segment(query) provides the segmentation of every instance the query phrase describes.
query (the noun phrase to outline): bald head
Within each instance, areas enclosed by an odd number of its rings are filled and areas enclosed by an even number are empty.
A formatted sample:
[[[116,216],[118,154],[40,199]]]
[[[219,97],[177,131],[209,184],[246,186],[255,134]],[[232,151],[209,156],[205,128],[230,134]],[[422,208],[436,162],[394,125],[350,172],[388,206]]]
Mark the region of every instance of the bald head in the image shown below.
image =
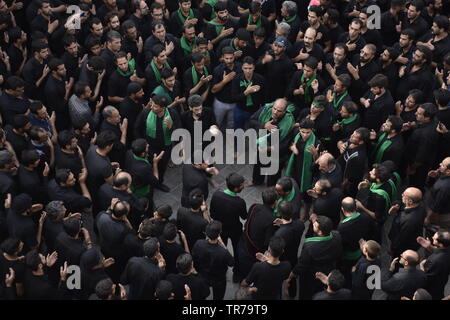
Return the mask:
[[[404,266],[410,268],[414,268],[418,265],[420,257],[419,256],[417,252],[412,250],[407,250],[403,252],[402,255],[404,262],[403,261]]]
[[[440,172],[446,176],[449,176],[450,174],[450,157],[446,157],[441,163],[439,169]]]
[[[275,120],[282,118],[285,115],[287,107],[287,100],[283,98],[280,98],[275,101],[273,106],[272,109],[272,118]]]
[[[350,197],[347,197],[342,200],[341,205],[344,212],[344,214],[351,213],[355,213],[356,211],[356,203],[354,199]]]
[[[403,197],[402,199],[404,204],[411,207],[412,206],[417,206],[420,202],[422,199],[423,195],[421,190],[417,188],[413,187],[408,187],[403,193]]]
[[[305,46],[309,48],[312,47],[313,44],[316,38],[317,32],[315,28],[310,27],[305,31],[304,40]]]
[[[131,175],[129,173],[122,171],[121,171],[114,177],[113,182],[114,187],[122,189],[125,188],[125,189],[128,188],[132,181]]]
[[[333,156],[329,153],[324,153],[317,159],[317,163],[319,166],[320,171],[325,172],[327,172],[332,169],[335,165],[335,160]]]

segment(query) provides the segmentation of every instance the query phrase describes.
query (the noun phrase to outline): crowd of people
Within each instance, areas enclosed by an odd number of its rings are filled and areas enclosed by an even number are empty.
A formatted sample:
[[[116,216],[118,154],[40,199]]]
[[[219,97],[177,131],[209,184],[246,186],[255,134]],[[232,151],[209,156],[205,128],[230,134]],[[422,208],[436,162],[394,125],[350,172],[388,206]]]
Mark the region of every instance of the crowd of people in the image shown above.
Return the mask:
[[[449,2],[440,0],[146,0],[0,0],[0,298],[11,300],[57,299],[180,300],[224,299],[229,267],[233,268],[232,281],[239,284],[235,299],[275,299],[328,300],[371,299],[375,289],[382,289],[387,300],[444,300],[450,267],[450,71]],[[171,159],[173,130],[184,128],[193,136],[197,122],[213,135],[228,129],[266,129],[272,132],[257,140],[259,150],[279,151],[277,173],[263,176],[261,169],[265,167],[258,155],[251,179],[234,172],[227,174],[225,191],[217,187],[218,170],[210,160],[182,164],[180,207],[175,215],[170,204],[154,204],[154,191],[171,192],[163,178],[175,165]],[[244,188],[261,188],[261,203],[248,203],[239,195]],[[201,159],[205,145],[194,142],[183,151],[185,156]],[[390,266],[380,274],[382,253],[390,256]],[[279,143],[272,137],[273,132],[279,133]],[[80,272],[72,275],[74,265]]]

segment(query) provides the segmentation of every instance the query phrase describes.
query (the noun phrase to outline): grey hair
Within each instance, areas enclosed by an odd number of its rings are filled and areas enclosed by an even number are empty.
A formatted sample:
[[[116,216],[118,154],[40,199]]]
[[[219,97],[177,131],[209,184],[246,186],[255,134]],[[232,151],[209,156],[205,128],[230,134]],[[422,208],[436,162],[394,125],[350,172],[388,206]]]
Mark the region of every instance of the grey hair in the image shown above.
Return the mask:
[[[293,15],[297,14],[297,4],[293,1],[285,1],[282,3],[282,7],[284,7],[289,15],[290,16],[295,16]]]
[[[112,30],[107,33],[106,41],[109,42],[113,41],[113,40],[118,38],[121,39],[121,36],[119,32]]]
[[[45,211],[53,220],[58,218],[63,212],[62,211],[62,207],[64,204],[64,202],[62,201],[56,200],[48,203],[45,208]]]
[[[288,23],[284,22],[282,22],[278,24],[277,29],[281,31],[282,34],[286,36],[289,35],[291,28],[291,27]]]
[[[103,118],[106,119],[112,117],[114,111],[119,111],[113,106],[109,106],[111,105],[107,106],[103,109],[102,114]]]
[[[197,107],[202,105],[203,101],[202,97],[196,93],[188,98],[188,106],[191,107]]]

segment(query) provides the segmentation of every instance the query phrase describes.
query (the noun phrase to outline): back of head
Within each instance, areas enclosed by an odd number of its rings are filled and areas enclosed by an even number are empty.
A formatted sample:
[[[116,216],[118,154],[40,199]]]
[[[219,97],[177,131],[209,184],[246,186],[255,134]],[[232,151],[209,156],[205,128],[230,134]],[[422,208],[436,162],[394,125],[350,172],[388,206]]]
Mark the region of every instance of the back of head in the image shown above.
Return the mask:
[[[293,212],[293,206],[290,202],[286,201],[282,201],[278,206],[278,213],[280,214],[281,218],[285,220],[289,220],[292,218]]]
[[[333,228],[333,224],[331,219],[325,216],[317,216],[316,222],[318,223],[318,227],[321,232],[322,232],[323,236],[328,236],[331,232]]]
[[[81,220],[73,217],[68,219],[63,222],[63,226],[65,231],[69,236],[74,237],[79,234],[79,233],[81,229]]]
[[[291,178],[287,177],[282,177],[284,178],[280,178],[277,182],[278,185],[280,185],[284,193],[285,192],[291,192],[293,186]]]
[[[269,242],[269,248],[271,255],[275,258],[279,258],[283,253],[286,245],[285,241],[282,237],[276,236],[275,236],[271,238]]]
[[[226,181],[227,187],[229,190],[233,190],[240,187],[243,182],[244,184],[244,177],[241,175],[237,173],[232,173],[227,176]]]
[[[149,257],[147,258],[152,258],[156,255],[159,250],[159,242],[157,238],[149,238],[151,239],[146,240],[143,245],[144,256]]]
[[[104,300],[108,299],[113,293],[113,281],[109,278],[105,278],[107,279],[100,280],[95,287],[95,292],[99,299]]]
[[[161,205],[161,206],[156,209],[158,210],[156,210],[158,214],[161,218],[168,219],[170,218],[173,212],[171,206],[166,204],[167,205]]]
[[[157,285],[155,290],[155,294],[158,300],[169,300],[172,296],[173,290],[173,286],[171,282],[166,280],[160,280]]]
[[[200,208],[204,201],[204,196],[202,191],[198,188],[196,188],[189,193],[189,203],[191,207],[193,210],[197,210]]]
[[[186,274],[191,270],[193,265],[193,261],[192,256],[188,253],[184,253],[180,255],[179,255],[177,259],[176,260],[176,266],[178,271],[182,274]]]
[[[9,255],[14,255],[19,249],[19,245],[20,247],[21,239],[11,237],[6,239],[1,243],[1,251]]]
[[[98,134],[96,142],[98,148],[103,149],[107,148],[108,147],[112,147],[116,139],[116,135],[113,132],[109,130],[105,130]]]
[[[373,240],[368,240],[366,243],[367,253],[370,259],[374,259],[378,258],[380,254],[381,248],[380,244],[377,242]]]
[[[331,290],[335,292],[344,287],[345,283],[345,279],[343,275],[339,270],[336,269],[331,271],[328,277],[328,285]]]
[[[264,204],[270,206],[274,205],[278,198],[278,195],[273,187],[270,187],[262,191],[262,199]]]
[[[49,202],[45,207],[45,213],[46,211],[48,217],[52,220],[55,220],[62,215],[66,214],[65,213],[63,210],[64,201],[63,203],[63,201],[56,200]]]
[[[220,221],[214,220],[206,226],[206,228],[205,232],[207,237],[211,240],[215,240],[219,237],[222,230],[222,224]]]
[[[432,300],[432,297],[430,293],[426,290],[422,288],[418,289],[417,289],[414,295],[414,300]]]

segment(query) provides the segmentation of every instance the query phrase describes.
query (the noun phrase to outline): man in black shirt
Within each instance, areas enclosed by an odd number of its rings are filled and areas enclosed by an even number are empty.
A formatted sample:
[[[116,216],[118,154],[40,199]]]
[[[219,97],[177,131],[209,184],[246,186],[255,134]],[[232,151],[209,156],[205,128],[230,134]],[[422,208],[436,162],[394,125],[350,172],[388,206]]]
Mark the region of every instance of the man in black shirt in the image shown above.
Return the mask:
[[[355,98],[363,96],[366,91],[370,89],[368,83],[379,71],[379,67],[374,58],[376,53],[376,49],[375,45],[371,44],[366,44],[361,50],[360,54],[353,57],[352,63],[348,63],[347,66],[348,71],[351,75],[353,77],[352,82],[350,89],[350,95]]]
[[[407,173],[410,179],[410,185],[422,189],[425,183],[426,177],[434,161],[437,152],[436,148],[438,141],[438,134],[436,131],[436,125],[435,117],[437,110],[434,104],[426,103],[418,107],[416,114],[416,119],[418,124],[408,140],[405,151],[405,158],[408,164]]]
[[[326,179],[320,179],[314,184],[312,189],[307,192],[309,196],[313,197],[312,214],[317,215],[326,216],[332,220],[333,224],[333,228],[336,229],[339,223],[341,215],[341,201],[343,197],[343,193],[341,189],[337,187],[333,187],[330,181]],[[312,225],[309,229],[307,236],[312,235]]]
[[[165,273],[164,268],[165,263],[159,251],[159,241],[155,238],[151,238],[144,243],[144,257],[134,257],[129,260],[121,277],[121,283],[130,285],[130,299],[137,300],[154,300],[156,287],[158,282],[163,279]]]
[[[174,298],[176,300],[183,300],[186,293],[185,289],[186,285],[189,287],[191,294],[192,300],[204,300],[210,295],[210,290],[208,282],[202,277],[197,273],[193,267],[193,261],[192,256],[188,253],[182,253],[176,260],[176,265],[179,272],[178,274],[168,274],[166,279],[171,282],[173,286]]]
[[[399,23],[402,18],[403,13],[404,9],[404,0],[392,0],[390,4],[390,10],[386,11],[381,14],[381,27],[380,31],[383,35],[383,43],[388,46],[392,46],[398,39],[398,33],[396,27]]]
[[[380,73],[384,74],[388,79],[388,88],[391,95],[396,93],[399,77],[399,64],[394,62],[396,61],[400,54],[400,51],[392,47],[386,47],[382,52],[378,61]]]
[[[354,300],[371,300],[374,289],[369,289],[367,285],[367,281],[373,272],[368,272],[370,271],[369,267],[373,268],[373,266],[381,268],[381,264],[379,256],[381,247],[376,241],[371,240],[365,241],[360,239],[360,247],[363,255],[352,269],[352,296]]]
[[[255,256],[258,252],[263,253],[268,249],[269,242],[275,231],[273,223],[275,219],[273,215],[273,210],[277,202],[278,196],[274,188],[267,188],[262,193],[263,204],[253,204],[249,209],[246,223],[245,223],[243,235],[239,244],[238,252],[239,260],[240,277],[243,278],[247,276],[253,264],[257,261]]]
[[[235,77],[232,82],[232,91],[231,93],[236,103],[236,107],[234,109],[234,129],[244,129],[247,121],[251,116],[255,112],[263,105],[266,87],[265,84],[265,80],[262,76],[255,72],[255,63],[252,57],[247,56],[242,61],[242,72]]]
[[[428,47],[433,53],[433,59],[432,66],[441,66],[443,60],[445,56],[450,50],[450,38],[447,31],[449,28],[449,24],[448,20],[445,15],[441,15],[435,17],[432,25],[431,32],[427,32],[416,45],[424,45]]]
[[[210,85],[213,78],[213,76],[205,65],[205,56],[199,52],[195,52],[190,55],[192,66],[185,71],[183,77],[183,83],[185,91],[185,97],[189,97],[195,94],[201,95],[204,102],[208,98]]]
[[[19,77],[15,76],[11,76],[6,80],[5,85],[5,90],[0,97],[0,110],[2,118],[2,125],[13,125],[14,117],[17,115],[21,115],[25,114],[29,110],[30,102],[24,94],[25,87],[25,83],[23,79]]]
[[[56,168],[61,169],[65,168],[70,169],[76,177],[81,173],[81,169],[85,167],[83,153],[81,149],[78,145],[78,139],[76,138],[74,133],[67,130],[65,130],[58,133],[58,142],[59,146],[56,146],[55,153],[55,158]]]
[[[429,28],[428,24],[421,14],[424,9],[424,3],[420,0],[413,0],[408,7],[407,14],[404,18],[401,24],[402,30],[407,29],[411,29],[415,31],[416,37],[418,39],[422,37],[426,33],[428,28]]]
[[[115,70],[116,68],[115,58],[115,54],[119,52],[121,48],[121,34],[115,31],[110,31],[107,33],[107,37],[105,49],[102,51],[101,56],[105,62],[106,78],[108,79]]]
[[[13,127],[9,126],[6,132],[6,139],[10,144],[14,151],[16,157],[20,162],[21,156],[23,151],[29,148],[31,144],[29,137],[27,133],[31,128],[32,126],[30,122],[28,117],[24,115],[16,115],[14,118]]]
[[[429,178],[437,178],[427,194],[427,205],[428,209],[427,216],[425,220],[425,224],[434,223],[442,227],[447,228],[449,227],[450,213],[450,207],[448,199],[450,195],[450,157],[446,157],[440,164],[439,168],[428,173]]]
[[[127,141],[128,119],[124,118],[121,124],[121,116],[119,112],[115,107],[111,106],[106,106],[102,112],[103,121],[99,128],[99,133],[106,131],[110,131],[113,132],[116,138],[112,149],[108,156],[110,160],[114,162],[123,163],[124,156],[126,148]]]
[[[402,205],[395,205],[390,208],[389,213],[391,215],[397,213],[394,218],[391,229],[389,233],[389,237],[391,241],[391,253],[392,257],[397,257],[404,251],[409,249],[414,250],[418,250],[420,246],[415,239],[423,234],[423,224],[426,213],[424,204],[422,202],[422,192],[416,188],[407,188],[402,195]]]
[[[192,255],[195,268],[204,278],[208,280],[213,290],[213,300],[223,300],[226,288],[226,275],[228,268],[234,265],[234,259],[227,249],[220,237],[220,235],[222,228],[222,223],[218,221],[214,221],[206,226],[205,232],[207,239],[199,240],[196,242],[192,250]]]
[[[348,64],[347,54],[348,50],[344,43],[337,43],[332,53],[328,53],[325,62],[325,68],[327,72],[326,74],[324,69],[322,74],[325,81],[328,86],[336,82],[338,78],[343,74],[348,74],[347,66]],[[349,80],[347,90],[348,90],[351,83],[351,79]]]
[[[237,28],[237,22],[229,16],[229,13],[227,7],[227,2],[222,1],[218,1],[214,6],[214,10],[216,18],[212,19],[206,24],[204,29],[205,37],[210,40],[213,45],[215,45],[224,39],[231,39],[234,32]]]
[[[177,213],[177,225],[178,229],[182,230],[186,236],[187,241],[190,249],[192,249],[194,245],[197,240],[204,239],[204,234],[206,226],[209,223],[210,219],[207,212],[207,207],[205,202],[204,197],[200,189],[193,189],[189,196],[189,208],[185,207],[180,208]]]
[[[130,142],[134,141],[134,125],[138,116],[143,109],[143,105],[142,103],[144,95],[144,91],[142,85],[136,82],[130,82],[126,89],[126,96],[120,104],[119,108],[120,115],[122,119],[128,119],[127,132],[126,136],[127,138],[127,145],[131,144]]]
[[[49,182],[48,187],[48,193],[50,200],[58,200],[63,201],[69,212],[75,213],[84,212],[92,205],[90,193],[86,186],[87,170],[83,169],[79,175],[78,180],[82,195],[79,194],[74,188],[76,184],[76,180],[74,174],[68,169],[57,169],[55,175],[55,179]]]
[[[192,0],[178,0],[179,9],[172,13],[170,21],[171,25],[170,24],[172,34],[177,37],[181,37],[184,26],[191,24],[195,26],[195,31],[197,34],[201,32],[203,28],[203,17],[197,9],[191,7],[192,5]]]
[[[232,82],[236,75],[241,72],[241,65],[235,62],[235,57],[233,48],[227,46],[223,48],[221,53],[223,61],[220,65],[215,68],[213,74],[213,80],[211,93],[215,94],[215,97],[213,107],[216,119],[217,122],[220,128],[229,129],[234,127],[233,123],[234,121],[233,115],[236,105],[232,96]]]
[[[235,282],[238,282],[238,260],[237,249],[238,243],[242,235],[242,224],[239,218],[245,220],[247,217],[247,210],[245,201],[237,195],[244,189],[244,177],[236,173],[232,173],[226,177],[227,189],[223,191],[218,190],[213,194],[210,205],[210,214],[212,219],[220,221],[222,224],[222,240],[226,246],[228,243],[228,239],[230,239],[232,243],[235,262],[234,277]]]
[[[312,298],[312,300],[351,300],[351,290],[344,288],[345,280],[344,275],[340,271],[335,269],[331,271],[328,275],[326,275],[320,272],[316,274],[316,278],[320,280],[323,284],[327,286],[326,290],[315,294]]]
[[[39,31],[48,36],[52,34],[56,30],[59,25],[59,21],[52,13],[52,9],[53,9],[50,5],[50,0],[44,0],[39,3],[39,6],[37,11],[38,15],[31,21],[31,29],[35,31]]]
[[[23,70],[22,75],[26,83],[25,90],[27,96],[33,99],[44,100],[42,99],[43,95],[42,93],[43,85],[44,81],[48,74],[50,70],[46,62],[49,56],[49,49],[46,43],[41,40],[35,40],[32,44],[33,57],[27,61],[25,65]]]
[[[48,202],[47,191],[48,177],[50,169],[48,163],[45,163],[43,173],[39,169],[40,163],[41,161],[39,153],[36,150],[31,149],[25,150],[22,154],[21,165],[18,170],[18,175],[19,187],[22,192],[26,193],[32,197],[34,203],[40,203],[44,204]]]
[[[265,101],[273,101],[278,98],[281,98],[285,96],[286,89],[291,79],[292,74],[295,70],[294,65],[290,59],[286,56],[286,52],[288,44],[288,40],[284,37],[279,37],[275,39],[270,50],[257,61],[257,72],[264,76],[267,83],[271,85],[271,90],[267,92]]]
[[[332,231],[332,222],[329,218],[322,216],[317,216],[314,222],[312,220],[314,233],[318,236],[310,238],[306,238],[302,251],[296,266],[293,269],[289,277],[289,282],[295,277],[299,276],[300,296],[300,300],[310,300],[314,294],[321,291],[323,286],[321,282],[315,278],[316,272],[321,272],[327,274],[336,267],[337,261],[341,255],[342,249],[341,237],[337,231]]]
[[[152,97],[151,110],[145,109],[142,111],[136,120],[135,129],[135,137],[144,138],[147,140],[150,146],[149,154],[155,154],[159,155],[163,150],[164,153],[158,167],[160,185],[157,187],[166,193],[170,190],[167,186],[163,184],[164,176],[171,154],[172,145],[171,134],[176,129],[181,127],[181,125],[178,114],[175,110],[167,108],[169,103],[167,97],[163,95],[156,95]]]
[[[241,285],[245,287],[250,286],[255,287],[256,289],[253,295],[254,299],[263,300],[281,300],[282,294],[282,286],[284,281],[288,279],[291,268],[289,261],[279,261],[284,251],[286,244],[282,237],[275,236],[270,239],[268,250],[265,254],[260,253],[256,256],[260,262],[254,264],[250,272],[244,280],[242,280]]]
[[[378,130],[382,124],[388,117],[390,115],[394,114],[394,101],[388,89],[388,78],[382,74],[377,74],[368,81],[369,91],[365,93],[364,97],[360,98],[360,102],[364,107],[363,126],[372,130]]]
[[[343,34],[339,37],[338,42],[346,45],[348,53],[347,57],[352,62],[354,57],[359,55],[360,52],[366,43],[364,39],[361,35],[362,22],[358,18],[354,18],[349,25],[349,31]]]

